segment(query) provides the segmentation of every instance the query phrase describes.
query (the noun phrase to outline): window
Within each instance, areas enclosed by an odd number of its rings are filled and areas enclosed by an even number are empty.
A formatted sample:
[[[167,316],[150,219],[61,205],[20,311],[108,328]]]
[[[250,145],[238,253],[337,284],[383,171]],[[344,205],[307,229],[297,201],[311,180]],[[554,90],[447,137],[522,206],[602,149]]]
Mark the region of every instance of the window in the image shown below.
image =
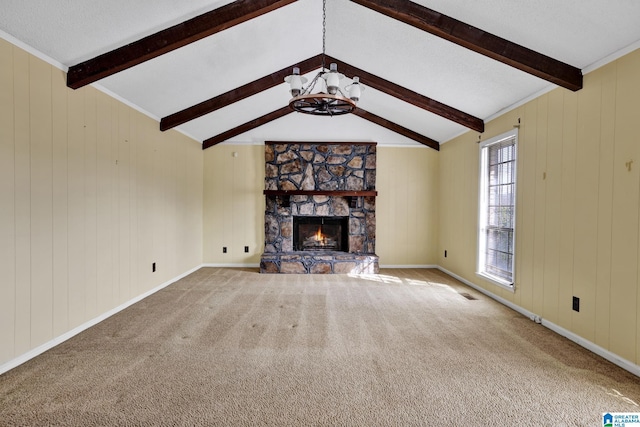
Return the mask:
[[[480,144],[480,188],[478,242],[478,274],[501,286],[513,289],[514,273],[516,178],[517,129]]]

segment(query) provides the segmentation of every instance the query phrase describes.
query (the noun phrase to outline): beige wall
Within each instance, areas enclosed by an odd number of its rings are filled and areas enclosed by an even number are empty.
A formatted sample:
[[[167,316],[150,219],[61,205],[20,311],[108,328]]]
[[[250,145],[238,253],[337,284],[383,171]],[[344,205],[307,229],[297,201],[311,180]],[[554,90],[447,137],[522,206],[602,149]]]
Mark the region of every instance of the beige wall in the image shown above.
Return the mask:
[[[264,146],[218,145],[202,152],[201,145],[175,132],[159,133],[158,123],[88,86],[75,92],[66,88],[64,73],[0,39],[0,326],[0,365],[203,263],[257,265],[264,245]],[[638,365],[640,358],[640,145],[635,128],[640,121],[640,50],[586,75],[584,89],[576,93],[558,88],[488,123],[483,140],[510,130],[520,120],[516,274],[516,293],[494,286],[475,275],[478,184],[478,134],[468,133],[444,145],[439,153],[427,148],[378,148],[377,251],[382,265],[438,265]],[[581,297],[581,312],[571,311],[571,296]],[[151,262],[157,262],[158,272],[151,273]]]
[[[75,91],[66,88],[64,73],[0,39],[0,364],[11,360],[172,279],[202,263],[202,204],[203,166],[201,145],[175,132],[160,133],[156,122],[89,86]],[[157,262],[157,272],[151,273],[152,262]]]
[[[637,127],[640,122],[640,49],[585,76],[583,89],[575,93],[562,89],[556,89],[488,123],[483,141],[511,129],[521,119],[519,139],[516,247],[516,292],[512,293],[489,283],[475,275],[478,189],[478,134],[469,133],[443,145],[440,155],[440,236],[438,252],[438,264],[472,282],[636,364],[640,363],[639,221],[640,217],[640,140]],[[581,312],[572,311],[572,296],[580,297]],[[446,248],[449,257],[442,257]]]
[[[264,217],[265,203],[263,194],[265,165],[263,145],[217,145],[204,150],[204,263],[220,265],[258,265],[264,246]],[[243,246],[249,246],[249,252],[245,254]],[[227,254],[223,253],[222,247],[227,247]]]
[[[378,147],[377,189],[379,195],[376,202],[377,237],[376,242],[376,251],[380,258],[380,266],[420,266],[437,264],[438,220],[439,215],[438,204],[439,152],[427,147],[403,148]]]
[[[377,189],[379,194],[376,204],[377,229],[376,248],[381,265],[428,265],[436,263],[438,211],[437,206],[438,152],[427,147],[407,148],[378,147],[377,160]],[[264,246],[264,146],[218,145],[205,150],[204,219],[204,262],[219,265],[229,264],[258,265]],[[248,254],[243,252],[245,246],[251,247]],[[221,252],[224,246],[228,249],[227,255]]]

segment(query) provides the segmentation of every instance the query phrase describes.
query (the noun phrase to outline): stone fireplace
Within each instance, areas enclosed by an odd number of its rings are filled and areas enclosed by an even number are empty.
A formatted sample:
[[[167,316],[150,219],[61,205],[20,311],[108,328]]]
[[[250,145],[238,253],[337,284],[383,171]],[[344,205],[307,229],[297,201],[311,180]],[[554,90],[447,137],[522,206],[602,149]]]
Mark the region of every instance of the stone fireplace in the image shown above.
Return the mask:
[[[265,193],[266,199],[265,224],[265,246],[260,265],[260,273],[378,273],[378,258],[375,254],[375,215],[376,143],[305,143],[265,142]]]

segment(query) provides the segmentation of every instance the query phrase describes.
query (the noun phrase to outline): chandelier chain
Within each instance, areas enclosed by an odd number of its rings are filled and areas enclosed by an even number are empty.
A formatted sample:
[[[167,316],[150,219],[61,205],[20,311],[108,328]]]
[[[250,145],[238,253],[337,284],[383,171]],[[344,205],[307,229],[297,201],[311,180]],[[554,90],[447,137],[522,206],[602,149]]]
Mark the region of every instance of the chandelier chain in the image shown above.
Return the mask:
[[[292,75],[285,77],[285,82],[290,83],[290,92],[292,97],[288,104],[294,111],[321,116],[335,116],[353,112],[360,97],[360,93],[364,88],[360,85],[357,77],[353,76],[353,83],[343,89],[349,92],[347,96],[339,86],[339,80],[346,77],[338,72],[336,63],[331,63],[329,69],[326,68],[326,6],[327,0],[322,0],[322,68],[305,88],[304,84],[308,81],[306,77],[300,75],[300,67],[294,67]],[[320,90],[316,93],[312,93],[318,81],[322,82]]]
[[[326,0],[323,0],[323,19],[322,26],[323,30],[322,41],[323,45],[322,46],[322,71],[324,71],[325,67],[325,52],[326,40],[325,42],[326,34]]]

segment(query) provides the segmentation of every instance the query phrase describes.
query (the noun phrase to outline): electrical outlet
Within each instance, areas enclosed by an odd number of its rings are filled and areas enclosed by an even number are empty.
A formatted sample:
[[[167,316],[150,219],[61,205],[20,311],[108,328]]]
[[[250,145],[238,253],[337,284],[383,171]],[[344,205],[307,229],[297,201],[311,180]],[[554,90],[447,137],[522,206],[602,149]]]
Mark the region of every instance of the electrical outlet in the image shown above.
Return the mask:
[[[152,272],[156,272],[156,264],[154,261],[152,264]]]
[[[244,248],[244,252],[247,253],[249,252],[249,246],[245,246]]]
[[[577,312],[581,311],[580,310],[580,298],[578,297],[573,296],[572,305],[572,309]]]
[[[223,253],[227,253],[227,247],[223,247],[222,250]]]

